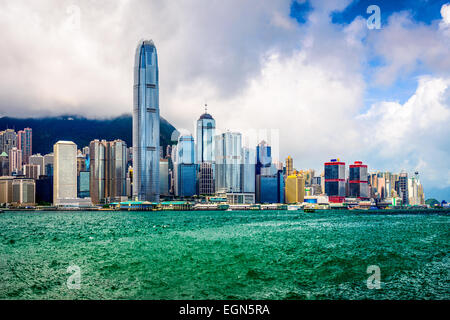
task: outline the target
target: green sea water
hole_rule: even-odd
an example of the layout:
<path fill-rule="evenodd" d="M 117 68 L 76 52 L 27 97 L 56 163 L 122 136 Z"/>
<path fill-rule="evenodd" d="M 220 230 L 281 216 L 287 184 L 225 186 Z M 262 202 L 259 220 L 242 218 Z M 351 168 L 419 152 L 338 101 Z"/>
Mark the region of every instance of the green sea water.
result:
<path fill-rule="evenodd" d="M 449 266 L 450 216 L 445 214 L 376 214 L 329 211 L 310 213 L 291 211 L 258 211 L 196 212 L 7 212 L 0 215 L 0 299 L 450 299 Z M 367 289 L 368 265 L 376 265 L 380 267 L 381 289 Z M 73 273 L 67 271 L 68 266 L 78 266 L 80 270 L 80 289 L 69 289 L 66 282 Z"/>

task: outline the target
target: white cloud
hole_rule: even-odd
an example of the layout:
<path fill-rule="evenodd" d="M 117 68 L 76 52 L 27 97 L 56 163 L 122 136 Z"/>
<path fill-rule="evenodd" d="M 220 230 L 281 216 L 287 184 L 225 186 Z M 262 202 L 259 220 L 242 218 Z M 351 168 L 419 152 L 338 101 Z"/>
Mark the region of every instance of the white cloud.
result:
<path fill-rule="evenodd" d="M 448 160 L 450 156 L 450 144 L 448 140 L 450 133 L 450 78 L 440 78 L 424 77 L 419 80 L 416 92 L 403 104 L 396 102 L 383 101 L 375 104 L 364 114 L 358 117 L 360 124 L 360 128 L 366 138 L 364 139 L 368 150 L 373 153 L 372 162 L 380 165 L 397 164 L 397 171 L 403 167 L 411 172 L 417 170 L 422 173 L 423 179 L 430 185 L 445 187 L 450 186 L 450 171 L 448 165 Z M 409 161 L 398 161 L 404 159 Z"/>

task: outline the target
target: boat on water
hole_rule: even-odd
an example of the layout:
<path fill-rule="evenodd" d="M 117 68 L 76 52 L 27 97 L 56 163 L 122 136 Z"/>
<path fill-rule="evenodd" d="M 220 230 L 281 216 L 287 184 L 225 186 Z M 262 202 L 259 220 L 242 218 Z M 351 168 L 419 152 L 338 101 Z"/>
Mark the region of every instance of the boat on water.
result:
<path fill-rule="evenodd" d="M 312 208 L 305 208 L 302 210 L 306 213 L 314 213 L 316 209 Z"/>

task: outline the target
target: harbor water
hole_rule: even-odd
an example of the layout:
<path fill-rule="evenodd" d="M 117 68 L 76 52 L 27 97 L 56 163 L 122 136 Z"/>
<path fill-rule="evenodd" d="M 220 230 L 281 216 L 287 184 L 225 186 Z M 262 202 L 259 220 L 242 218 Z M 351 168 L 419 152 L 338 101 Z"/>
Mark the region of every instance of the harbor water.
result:
<path fill-rule="evenodd" d="M 358 213 L 347 211 L 318 211 L 311 213 L 296 211 L 265 211 L 130 212 L 126 211 L 28 212 L 6 211 L 0 215 L 0 299 L 450 299 L 449 267 L 450 231 L 449 214 L 417 213 L 406 211 L 402 214 Z M 380 288 L 369 288 L 367 283 L 372 274 L 367 272 L 369 265 L 379 268 Z"/>

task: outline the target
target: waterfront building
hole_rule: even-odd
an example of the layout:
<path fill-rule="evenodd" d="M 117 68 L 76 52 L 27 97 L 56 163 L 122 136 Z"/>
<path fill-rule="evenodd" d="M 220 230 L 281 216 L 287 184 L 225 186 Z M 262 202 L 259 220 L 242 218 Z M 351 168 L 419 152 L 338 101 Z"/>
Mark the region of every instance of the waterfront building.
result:
<path fill-rule="evenodd" d="M 70 141 L 58 141 L 54 146 L 54 170 L 53 174 L 54 176 L 53 181 L 54 185 L 53 190 L 54 194 L 53 199 L 55 205 L 61 204 L 72 199 L 77 199 L 77 170 L 76 163 L 77 147 L 75 143 Z"/>
<path fill-rule="evenodd" d="M 356 161 L 351 165 L 349 167 L 349 196 L 353 198 L 368 199 L 369 197 L 369 191 L 367 178 L 368 176 L 368 170 L 367 165 L 365 165 L 360 161 Z"/>
<path fill-rule="evenodd" d="M 396 184 L 396 190 L 398 195 L 401 199 L 402 200 L 402 204 L 405 205 L 409 204 L 408 184 L 408 174 L 404 171 L 402 171 L 399 176 L 398 180 Z"/>
<path fill-rule="evenodd" d="M 17 136 L 16 132 L 12 129 L 7 129 L 5 130 L 0 132 L 0 152 L 4 152 L 9 155 L 10 150 L 15 147 L 17 147 Z"/>
<path fill-rule="evenodd" d="M 13 195 L 12 199 L 12 203 L 23 206 L 35 206 L 35 181 L 32 179 L 20 178 L 12 180 L 12 191 Z"/>
<path fill-rule="evenodd" d="M 233 132 L 228 131 L 219 135 L 216 135 L 214 144 L 215 150 L 215 159 L 216 163 L 215 168 L 215 190 L 219 193 L 232 193 L 234 192 L 241 193 L 241 175 L 242 153 L 242 137 L 241 133 Z"/>
<path fill-rule="evenodd" d="M 18 175 L 22 174 L 22 150 L 19 149 L 15 147 L 14 147 L 9 150 L 9 174 L 12 175 Z"/>
<path fill-rule="evenodd" d="M 300 173 L 301 174 L 292 174 L 286 178 L 285 187 L 285 199 L 286 203 L 290 204 L 303 203 L 305 195 L 305 179 L 304 175 Z"/>
<path fill-rule="evenodd" d="M 28 178 L 33 179 L 35 180 L 39 178 L 40 174 L 40 165 L 32 164 L 26 164 L 23 166 L 24 170 L 24 175 Z"/>
<path fill-rule="evenodd" d="M 29 164 L 39 165 L 40 166 L 40 170 L 39 175 L 45 175 L 45 171 L 44 158 L 40 153 L 32 155 L 29 158 Z"/>
<path fill-rule="evenodd" d="M 325 174 L 324 173 L 325 183 L 325 192 L 328 196 L 330 202 L 343 202 L 345 198 L 346 194 L 346 190 L 345 183 L 346 185 L 345 174 L 345 163 L 338 160 L 340 159 L 332 159 L 331 161 L 324 164 L 324 168 Z"/>
<path fill-rule="evenodd" d="M 178 192 L 177 196 L 184 197 L 191 197 L 196 194 L 197 187 L 196 183 L 197 173 L 197 165 L 194 163 L 189 164 L 185 163 L 179 163 L 178 166 L 177 179 L 178 177 Z"/>
<path fill-rule="evenodd" d="M 126 145 L 124 141 L 120 140 L 109 141 L 101 140 L 92 140 L 89 147 L 90 153 L 90 193 L 93 204 L 107 203 L 113 201 L 121 201 L 122 197 L 126 197 L 126 177 L 127 173 L 126 160 Z"/>
<path fill-rule="evenodd" d="M 160 195 L 163 196 L 169 196 L 169 163 L 168 159 L 160 159 L 159 171 L 160 185 Z"/>
<path fill-rule="evenodd" d="M 202 195 L 210 195 L 214 194 L 214 180 L 213 167 L 212 163 L 207 162 L 203 162 L 200 164 L 199 173 L 199 194 Z"/>
<path fill-rule="evenodd" d="M 283 174 L 280 169 L 275 175 L 267 176 L 269 175 L 256 175 L 256 194 L 255 199 L 257 203 L 284 203 L 284 193 L 285 188 L 284 183 L 284 178 Z"/>
<path fill-rule="evenodd" d="M 289 155 L 286 159 L 286 177 L 287 177 L 293 174 L 293 160 Z"/>
<path fill-rule="evenodd" d="M 256 158 L 255 149 L 250 148 L 246 147 L 242 147 L 242 154 L 241 177 L 241 189 L 243 193 L 255 193 L 256 191 L 255 172 L 256 174 Z"/>
<path fill-rule="evenodd" d="M 49 204 L 53 203 L 53 177 L 51 176 L 42 175 L 36 180 L 35 184 L 36 194 L 36 200 L 35 200 L 38 205 L 41 204 Z"/>
<path fill-rule="evenodd" d="M 196 147 L 197 163 L 200 164 L 204 162 L 213 163 L 214 161 L 214 144 L 215 128 L 216 126 L 215 121 L 211 115 L 207 113 L 207 109 L 205 104 L 205 113 L 201 115 L 197 121 L 196 142 Z"/>
<path fill-rule="evenodd" d="M 0 176 L 8 176 L 9 174 L 9 158 L 7 153 L 5 152 L 1 152 L 0 155 Z"/>
<path fill-rule="evenodd" d="M 22 150 L 22 157 L 23 164 L 28 164 L 29 162 L 29 158 L 32 154 L 32 129 L 30 128 L 25 128 L 22 130 L 18 131 L 17 136 L 17 145 L 18 149 Z"/>
<path fill-rule="evenodd" d="M 160 136 L 159 84 L 157 50 L 152 40 L 147 41 L 141 41 L 136 49 L 134 71 L 134 92 L 133 115 L 133 199 L 155 202 L 159 202 L 159 160 Z"/>
<path fill-rule="evenodd" d="M 418 172 L 416 172 L 415 176 L 408 179 L 408 188 L 409 204 L 412 205 L 424 205 L 425 203 L 423 188 L 423 187 L 420 182 Z"/>
<path fill-rule="evenodd" d="M 227 199 L 227 204 L 233 205 L 236 204 L 254 204 L 255 202 L 255 193 L 248 193 L 234 192 L 230 193 L 220 194 L 217 196 L 222 197 Z"/>
<path fill-rule="evenodd" d="M 3 204 L 12 203 L 13 197 L 12 183 L 14 179 L 14 177 L 10 176 L 4 176 L 0 177 L 0 204 Z"/>
<path fill-rule="evenodd" d="M 176 187 L 176 195 L 182 197 L 188 197 L 192 196 L 196 194 L 197 188 L 197 167 L 195 163 L 195 147 L 194 138 L 189 134 L 185 134 L 179 136 L 177 146 L 175 150 L 177 154 L 175 161 L 176 171 L 176 180 L 177 178 Z"/>

